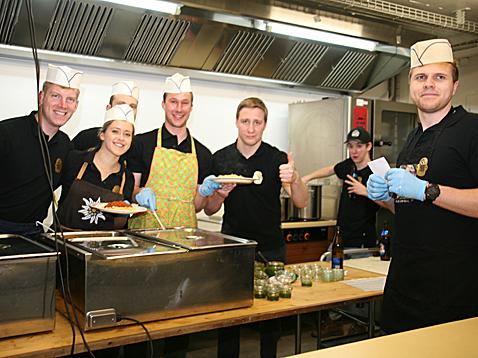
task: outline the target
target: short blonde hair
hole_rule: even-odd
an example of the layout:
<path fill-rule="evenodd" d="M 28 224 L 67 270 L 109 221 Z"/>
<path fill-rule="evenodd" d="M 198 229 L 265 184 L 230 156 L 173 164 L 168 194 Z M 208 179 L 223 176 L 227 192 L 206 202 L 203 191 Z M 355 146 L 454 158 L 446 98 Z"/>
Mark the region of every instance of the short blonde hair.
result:
<path fill-rule="evenodd" d="M 267 122 L 268 114 L 268 110 L 266 106 L 262 100 L 256 97 L 250 97 L 245 99 L 240 102 L 237 108 L 236 115 L 236 120 L 237 118 L 238 120 L 240 111 L 244 108 L 257 108 L 261 109 L 264 113 L 264 118 L 265 122 Z"/>

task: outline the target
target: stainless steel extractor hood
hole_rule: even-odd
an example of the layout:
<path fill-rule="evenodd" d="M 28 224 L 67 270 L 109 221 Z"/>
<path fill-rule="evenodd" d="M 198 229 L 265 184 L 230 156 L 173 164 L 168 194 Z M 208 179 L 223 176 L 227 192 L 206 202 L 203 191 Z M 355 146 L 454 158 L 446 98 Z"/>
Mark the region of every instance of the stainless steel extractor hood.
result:
<path fill-rule="evenodd" d="M 77 62 L 84 58 L 91 62 L 97 60 L 96 65 L 112 67 L 119 65 L 135 70 L 147 71 L 153 69 L 182 69 L 208 75 L 212 78 L 227 78 L 232 82 L 254 79 L 255 83 L 260 83 L 318 90 L 328 90 L 344 92 L 362 92 L 395 75 L 408 66 L 408 52 L 405 48 L 388 45 L 387 39 L 392 28 L 377 23 L 375 30 L 377 45 L 373 51 L 354 48 L 344 44 L 333 44 L 303 39 L 292 33 L 284 35 L 271 32 L 268 25 L 271 20 L 284 23 L 301 23 L 301 16 L 311 16 L 297 10 L 281 8 L 273 5 L 256 2 L 227 2 L 209 1 L 183 2 L 180 15 L 169 15 L 149 10 L 119 5 L 104 1 L 72 0 L 32 0 L 37 47 L 52 57 L 74 54 Z M 12 49 L 31 47 L 25 0 L 0 0 L 0 55 L 12 54 Z M 352 31 L 360 27 L 361 33 L 354 36 L 370 37 L 364 21 L 337 16 L 323 12 L 320 21 L 326 25 L 333 22 Z"/>

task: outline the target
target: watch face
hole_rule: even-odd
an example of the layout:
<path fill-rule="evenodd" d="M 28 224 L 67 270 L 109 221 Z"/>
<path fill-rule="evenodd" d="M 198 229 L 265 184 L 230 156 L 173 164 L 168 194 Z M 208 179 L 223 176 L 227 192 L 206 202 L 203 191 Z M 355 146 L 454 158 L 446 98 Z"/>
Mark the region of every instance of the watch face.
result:
<path fill-rule="evenodd" d="M 431 201 L 433 201 L 439 196 L 440 192 L 439 186 L 435 184 L 430 184 L 426 189 L 426 193 L 425 191 L 426 196 L 426 200 Z"/>

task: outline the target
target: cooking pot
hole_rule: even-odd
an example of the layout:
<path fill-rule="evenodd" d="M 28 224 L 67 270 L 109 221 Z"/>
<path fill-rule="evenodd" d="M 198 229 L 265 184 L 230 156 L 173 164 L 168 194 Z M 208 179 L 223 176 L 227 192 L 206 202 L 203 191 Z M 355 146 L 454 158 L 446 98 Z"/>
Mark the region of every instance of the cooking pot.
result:
<path fill-rule="evenodd" d="M 308 194 L 308 199 L 306 207 L 302 208 L 297 208 L 293 203 L 288 194 L 284 190 L 281 196 L 281 220 L 284 221 L 296 220 L 300 219 L 305 220 L 317 220 L 321 218 L 321 208 L 322 186 L 320 185 L 310 184 L 307 186 Z"/>

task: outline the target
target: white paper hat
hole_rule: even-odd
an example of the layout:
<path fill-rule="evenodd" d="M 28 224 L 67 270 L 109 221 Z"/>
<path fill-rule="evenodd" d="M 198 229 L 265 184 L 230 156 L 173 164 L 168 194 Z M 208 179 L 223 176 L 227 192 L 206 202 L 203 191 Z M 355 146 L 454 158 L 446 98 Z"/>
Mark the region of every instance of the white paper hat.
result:
<path fill-rule="evenodd" d="M 45 81 L 69 88 L 78 89 L 80 88 L 80 84 L 83 72 L 71 68 L 67 66 L 57 66 L 48 64 L 48 69 Z"/>
<path fill-rule="evenodd" d="M 119 104 L 121 105 L 116 105 L 108 109 L 105 114 L 105 117 L 104 121 L 105 123 L 112 120 L 124 120 L 133 124 L 134 126 L 135 122 L 135 118 L 133 109 L 127 104 Z"/>
<path fill-rule="evenodd" d="M 139 88 L 135 85 L 134 81 L 122 81 L 115 83 L 112 87 L 112 91 L 111 95 L 125 95 L 133 97 L 137 100 L 139 100 Z"/>
<path fill-rule="evenodd" d="M 165 82 L 165 93 L 181 93 L 192 92 L 190 80 L 189 76 L 184 76 L 178 73 L 177 73 L 172 76 L 167 78 Z"/>
<path fill-rule="evenodd" d="M 411 46 L 410 58 L 411 56 L 410 68 L 414 68 L 416 67 L 434 63 L 453 62 L 453 54 L 451 45 L 447 39 L 431 39 L 433 40 L 420 41 Z"/>

